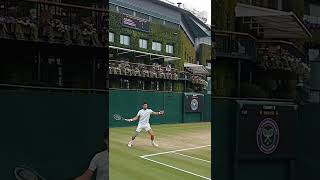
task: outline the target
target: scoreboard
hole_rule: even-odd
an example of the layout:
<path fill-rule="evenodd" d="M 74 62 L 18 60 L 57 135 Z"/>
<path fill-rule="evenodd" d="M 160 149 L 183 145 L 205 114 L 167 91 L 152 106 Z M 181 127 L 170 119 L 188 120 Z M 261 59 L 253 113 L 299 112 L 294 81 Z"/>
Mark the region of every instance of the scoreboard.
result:
<path fill-rule="evenodd" d="M 289 158 L 294 157 L 296 136 L 296 125 L 298 116 L 297 111 L 297 105 L 292 103 L 284 102 L 279 103 L 275 102 L 247 101 L 238 101 L 239 106 L 239 118 L 237 124 L 237 147 L 239 156 L 254 155 L 263 157 L 267 156 L 280 157 L 287 157 Z"/>

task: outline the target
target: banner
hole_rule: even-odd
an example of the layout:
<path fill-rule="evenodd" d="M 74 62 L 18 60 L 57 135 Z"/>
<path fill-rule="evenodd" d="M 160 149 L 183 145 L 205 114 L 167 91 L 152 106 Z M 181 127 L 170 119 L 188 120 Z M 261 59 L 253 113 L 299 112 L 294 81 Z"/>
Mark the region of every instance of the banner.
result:
<path fill-rule="evenodd" d="M 148 20 L 143 19 L 127 15 L 124 15 L 123 13 L 122 18 L 122 25 L 126 27 L 132 28 L 138 30 L 146 32 L 149 32 L 149 26 L 150 24 Z"/>

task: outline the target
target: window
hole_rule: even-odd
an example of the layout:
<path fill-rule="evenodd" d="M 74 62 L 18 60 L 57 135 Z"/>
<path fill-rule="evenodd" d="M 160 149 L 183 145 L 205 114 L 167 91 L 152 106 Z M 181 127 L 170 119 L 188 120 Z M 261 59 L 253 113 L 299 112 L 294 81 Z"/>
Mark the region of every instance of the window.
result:
<path fill-rule="evenodd" d="M 120 35 L 120 44 L 126 45 L 130 45 L 130 37 L 125 35 Z"/>
<path fill-rule="evenodd" d="M 145 49 L 147 49 L 147 40 L 143 39 L 139 39 L 139 47 Z"/>
<path fill-rule="evenodd" d="M 109 42 L 114 42 L 114 33 L 110 32 L 109 33 Z"/>
<path fill-rule="evenodd" d="M 161 51 L 161 43 L 157 42 L 152 42 L 152 50 L 159 51 Z"/>
<path fill-rule="evenodd" d="M 174 54 L 173 53 L 173 46 L 171 45 L 166 45 L 166 53 Z"/>

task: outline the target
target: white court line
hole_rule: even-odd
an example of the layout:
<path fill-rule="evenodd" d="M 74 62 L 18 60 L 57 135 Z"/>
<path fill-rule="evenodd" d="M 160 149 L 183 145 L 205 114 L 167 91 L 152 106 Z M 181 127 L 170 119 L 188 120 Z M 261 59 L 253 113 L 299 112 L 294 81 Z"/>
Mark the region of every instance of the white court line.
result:
<path fill-rule="evenodd" d="M 155 160 L 150 159 L 145 157 L 140 157 L 142 158 L 149 161 L 165 166 L 181 171 L 195 176 L 199 177 L 204 179 L 211 180 L 211 178 L 206 177 L 192 172 L 182 169 L 166 164 Z"/>
<path fill-rule="evenodd" d="M 212 146 L 210 145 L 204 145 L 206 146 L 202 146 L 190 148 L 182 149 L 170 151 L 157 153 L 146 155 L 140 156 L 141 158 L 153 156 L 164 154 L 173 153 L 184 151 L 189 150 L 198 149 Z"/>
<path fill-rule="evenodd" d="M 186 157 L 193 159 L 194 159 L 205 162 L 210 163 L 212 162 L 210 161 L 198 158 L 191 156 L 179 153 L 175 152 L 177 153 L 173 153 L 175 154 Z"/>
<path fill-rule="evenodd" d="M 186 170 L 175 167 L 171 165 L 166 164 L 152 159 L 146 158 L 149 157 L 163 154 L 174 153 L 175 153 L 179 155 L 187 156 L 188 155 L 181 154 L 176 152 L 178 152 L 190 150 L 203 148 L 212 146 L 210 145 L 204 145 L 206 146 L 202 146 L 190 148 L 176 150 L 164 152 L 157 153 L 146 155 L 140 156 L 141 158 L 158 164 L 175 169 L 192 175 L 199 177 L 204 179 L 211 180 L 211 178 L 200 175 Z M 193 159 L 197 159 L 200 160 L 199 158 L 192 157 Z M 191 158 L 191 156 L 189 156 L 187 157 Z M 206 161 L 206 160 L 201 159 L 201 160 Z M 210 161 L 209 161 L 210 163 L 212 162 Z"/>

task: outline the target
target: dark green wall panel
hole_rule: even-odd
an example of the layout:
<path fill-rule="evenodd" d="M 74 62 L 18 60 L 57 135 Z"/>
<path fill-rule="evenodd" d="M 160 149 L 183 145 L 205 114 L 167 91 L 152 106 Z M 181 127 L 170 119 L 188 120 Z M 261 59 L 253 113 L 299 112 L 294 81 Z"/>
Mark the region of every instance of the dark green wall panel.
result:
<path fill-rule="evenodd" d="M 297 172 L 296 173 L 296 179 L 307 179 L 314 180 L 319 179 L 320 166 L 319 165 L 320 153 L 319 155 L 320 150 L 319 139 L 318 141 L 319 135 L 320 120 L 319 116 L 320 108 L 320 104 L 307 104 L 300 107 L 299 112 L 298 130 L 297 143 L 297 154 L 296 167 Z"/>
<path fill-rule="evenodd" d="M 218 99 L 214 99 L 212 102 L 212 106 L 213 112 L 212 117 L 213 121 L 212 129 L 212 137 L 213 155 L 214 163 L 212 164 L 213 170 L 212 175 L 213 179 L 226 180 L 234 180 L 234 165 L 235 157 L 234 159 L 235 149 L 235 139 L 237 114 L 236 105 L 234 101 L 230 100 Z"/>
<path fill-rule="evenodd" d="M 1 118 L 2 124 L 0 132 L 1 150 L 0 156 L 1 162 L 0 169 L 1 179 L 13 180 L 13 170 L 15 166 L 22 165 L 30 166 L 48 179 L 64 179 L 77 176 L 87 169 L 89 162 L 95 153 L 103 149 L 103 132 L 107 127 L 107 94 L 95 95 L 68 93 L 28 92 L 18 92 L 0 91 L 0 100 Z"/>

